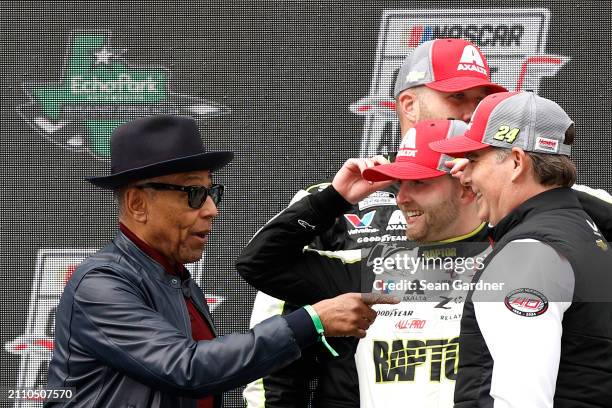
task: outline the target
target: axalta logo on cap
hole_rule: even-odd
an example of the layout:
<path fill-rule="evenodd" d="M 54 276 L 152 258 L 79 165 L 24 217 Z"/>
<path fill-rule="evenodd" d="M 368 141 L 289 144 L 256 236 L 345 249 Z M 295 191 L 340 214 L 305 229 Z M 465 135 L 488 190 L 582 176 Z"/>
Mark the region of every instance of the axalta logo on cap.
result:
<path fill-rule="evenodd" d="M 543 137 L 537 137 L 535 146 L 534 150 L 552 153 L 557 153 L 559 149 L 559 140 L 551 139 Z"/>
<path fill-rule="evenodd" d="M 403 139 L 399 149 L 396 157 L 416 157 L 418 150 L 416 150 L 416 128 L 411 128 Z"/>
<path fill-rule="evenodd" d="M 475 47 L 471 45 L 465 46 L 460 59 L 459 63 L 457 67 L 457 71 L 474 71 L 479 73 L 487 77 L 487 71 L 482 57 L 479 51 Z"/>

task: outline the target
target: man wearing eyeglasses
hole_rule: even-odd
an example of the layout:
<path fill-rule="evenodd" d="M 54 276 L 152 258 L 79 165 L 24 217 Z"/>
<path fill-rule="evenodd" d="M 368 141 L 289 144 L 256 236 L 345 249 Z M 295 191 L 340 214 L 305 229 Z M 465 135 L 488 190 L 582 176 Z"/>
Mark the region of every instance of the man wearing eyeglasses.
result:
<path fill-rule="evenodd" d="M 232 161 L 233 152 L 205 152 L 196 122 L 192 118 L 165 115 L 136 119 L 117 128 L 111 138 L 111 175 L 87 178 L 93 185 L 113 191 L 119 207 L 119 233 L 111 243 L 83 262 L 76 270 L 67 284 L 56 312 L 54 355 L 49 367 L 48 389 L 74 388 L 74 397 L 69 401 L 48 401 L 46 406 L 105 407 L 213 407 L 222 404 L 218 394 L 262 376 L 299 358 L 303 349 L 328 336 L 365 336 L 365 331 L 377 315 L 369 306 L 378 302 L 394 302 L 387 298 L 364 298 L 361 294 L 352 293 L 304 307 L 289 315 L 268 319 L 245 334 L 232 334 L 218 338 L 205 298 L 184 265 L 201 259 L 223 191 L 223 185 L 212 184 L 211 173 Z"/>

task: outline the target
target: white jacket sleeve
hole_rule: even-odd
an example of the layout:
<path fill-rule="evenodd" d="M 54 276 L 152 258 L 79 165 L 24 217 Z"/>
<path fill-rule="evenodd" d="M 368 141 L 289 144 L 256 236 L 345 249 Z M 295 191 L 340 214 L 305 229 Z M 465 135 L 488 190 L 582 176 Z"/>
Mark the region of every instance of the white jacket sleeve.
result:
<path fill-rule="evenodd" d="M 475 293 L 473 298 L 476 318 L 493 360 L 491 391 L 495 408 L 552 408 L 561 351 L 562 322 L 564 313 L 570 306 L 574 285 L 574 274 L 569 262 L 548 245 L 532 240 L 519 240 L 509 244 L 495 256 L 482 275 L 481 281 L 504 284 L 503 293 L 496 298 L 490 293 Z"/>

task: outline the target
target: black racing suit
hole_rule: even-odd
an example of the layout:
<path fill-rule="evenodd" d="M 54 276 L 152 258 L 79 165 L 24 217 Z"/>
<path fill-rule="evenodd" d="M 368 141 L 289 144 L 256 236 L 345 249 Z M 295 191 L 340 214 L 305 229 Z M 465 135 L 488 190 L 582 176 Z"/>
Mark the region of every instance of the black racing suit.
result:
<path fill-rule="evenodd" d="M 359 405 L 358 384 L 353 356 L 357 340 L 346 338 L 335 338 L 329 340 L 340 356 L 336 359 L 331 357 L 328 351 L 321 345 L 312 348 L 303 352 L 302 358 L 286 367 L 247 386 L 244 395 L 249 408 L 289 408 L 307 407 L 311 401 L 315 407 L 354 407 Z M 328 251 L 348 251 L 371 247 L 378 242 L 406 241 L 404 218 L 396 204 L 396 195 L 398 186 L 394 184 L 383 191 L 376 192 L 354 206 L 348 206 L 344 216 L 340 215 L 330 228 L 315 237 L 308 245 L 312 249 Z M 266 317 L 274 313 L 288 314 L 295 310 L 300 306 L 258 293 L 252 315 Z M 296 194 L 294 201 L 308 194 L 317 193 L 328 187 L 331 182 L 322 182 L 310 186 Z M 338 395 L 335 390 L 353 390 Z M 343 256 L 344 252 L 339 252 L 337 256 Z M 314 384 L 314 395 L 311 389 Z M 363 225 L 359 225 L 359 221 L 363 221 Z"/>

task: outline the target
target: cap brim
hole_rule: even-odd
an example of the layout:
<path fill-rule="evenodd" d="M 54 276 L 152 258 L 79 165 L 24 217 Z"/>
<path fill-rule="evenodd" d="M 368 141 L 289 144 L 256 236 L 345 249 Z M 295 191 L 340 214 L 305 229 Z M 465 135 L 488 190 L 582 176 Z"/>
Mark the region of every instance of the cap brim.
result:
<path fill-rule="evenodd" d="M 508 92 L 508 90 L 502 86 L 491 82 L 488 80 L 482 78 L 472 77 L 455 77 L 431 82 L 424 85 L 429 88 L 444 92 L 458 92 L 477 87 L 484 86 L 492 90 L 492 93 L 503 92 Z"/>
<path fill-rule="evenodd" d="M 417 180 L 438 177 L 447 174 L 447 173 L 410 162 L 397 162 L 378 166 L 366 169 L 362 172 L 362 176 L 365 180 L 377 182 L 379 181 L 394 180 Z"/>
<path fill-rule="evenodd" d="M 234 153 L 229 151 L 213 151 L 166 161 L 126 171 L 108 176 L 94 177 L 88 177 L 86 180 L 96 186 L 105 189 L 115 189 L 135 181 L 164 175 L 191 171 L 204 170 L 215 171 L 227 165 L 234 157 Z"/>
<path fill-rule="evenodd" d="M 429 143 L 429 148 L 435 152 L 447 154 L 456 157 L 460 157 L 469 152 L 483 149 L 491 146 L 483 143 L 477 142 L 463 135 L 451 138 Z"/>

